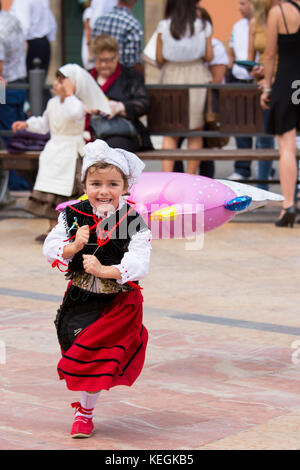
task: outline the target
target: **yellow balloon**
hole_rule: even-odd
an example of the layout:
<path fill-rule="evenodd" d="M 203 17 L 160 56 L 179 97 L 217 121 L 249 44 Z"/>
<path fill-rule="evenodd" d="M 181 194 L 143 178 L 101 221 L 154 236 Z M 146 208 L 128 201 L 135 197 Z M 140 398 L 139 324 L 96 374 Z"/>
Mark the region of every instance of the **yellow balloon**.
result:
<path fill-rule="evenodd" d="M 154 212 L 150 215 L 150 220 L 162 221 L 165 220 L 176 220 L 178 214 L 176 209 L 174 206 L 170 206 L 163 209 L 158 210 Z"/>
<path fill-rule="evenodd" d="M 79 200 L 83 201 L 88 199 L 88 196 L 85 194 L 84 194 L 78 198 Z"/>

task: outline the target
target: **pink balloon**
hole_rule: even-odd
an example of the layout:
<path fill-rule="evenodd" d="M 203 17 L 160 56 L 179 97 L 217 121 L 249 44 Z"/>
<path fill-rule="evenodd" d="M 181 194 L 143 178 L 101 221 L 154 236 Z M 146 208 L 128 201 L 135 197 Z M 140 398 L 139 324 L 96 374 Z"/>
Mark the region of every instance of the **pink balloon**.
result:
<path fill-rule="evenodd" d="M 132 187 L 128 200 L 136 203 L 136 209 L 142 216 L 151 230 L 154 239 L 185 238 L 213 230 L 229 221 L 235 216 L 235 212 L 225 209 L 225 204 L 236 197 L 235 193 L 227 186 L 218 181 L 206 177 L 181 173 L 155 172 L 146 172 L 141 175 L 140 182 Z M 151 221 L 150 214 L 171 206 L 176 210 L 174 217 Z M 58 205 L 56 209 L 61 212 L 67 206 L 81 201 L 77 200 L 72 200 Z"/>
<path fill-rule="evenodd" d="M 195 234 L 212 230 L 222 225 L 230 220 L 235 216 L 234 212 L 225 209 L 224 205 L 232 199 L 236 197 L 235 193 L 225 185 L 215 180 L 206 177 L 181 173 L 155 172 L 146 172 L 141 175 L 139 184 L 133 186 L 128 200 L 134 201 L 137 205 L 136 209 L 145 219 L 153 232 L 153 224 L 148 215 L 158 209 L 170 206 L 175 206 L 179 215 L 172 224 L 172 221 L 161 222 L 161 226 L 158 233 L 154 234 L 154 238 L 184 238 Z M 180 223 L 185 226 L 181 231 L 183 236 L 180 236 Z M 178 232 L 176 237 L 176 227 L 172 228 L 173 225 L 177 225 Z M 164 225 L 168 225 L 164 233 Z M 156 232 L 158 229 L 155 225 Z"/>
<path fill-rule="evenodd" d="M 68 201 L 61 203 L 60 204 L 56 206 L 56 210 L 60 212 L 62 212 L 67 206 L 72 205 L 73 205 L 80 202 L 80 200 L 71 200 L 69 201 Z"/>

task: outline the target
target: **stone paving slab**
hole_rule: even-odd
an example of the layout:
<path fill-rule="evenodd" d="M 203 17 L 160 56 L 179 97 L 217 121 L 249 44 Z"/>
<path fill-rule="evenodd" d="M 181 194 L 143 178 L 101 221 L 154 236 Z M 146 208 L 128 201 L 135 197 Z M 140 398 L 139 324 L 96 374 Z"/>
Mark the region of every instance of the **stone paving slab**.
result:
<path fill-rule="evenodd" d="M 144 371 L 132 388 L 118 387 L 101 393 L 96 407 L 94 436 L 87 440 L 72 440 L 69 436 L 73 414 L 70 403 L 79 399 L 79 393 L 66 390 L 64 382 L 58 380 L 56 369 L 59 353 L 53 321 L 66 285 L 61 272 L 52 270 L 41 254 L 41 247 L 32 240 L 46 228 L 46 221 L 39 219 L 13 219 L 0 220 L 0 347 L 5 345 L 6 361 L 0 364 L 0 449 L 22 450 L 77 449 L 93 450 L 178 449 L 206 450 L 235 449 L 300 449 L 300 355 L 293 345 L 300 340 L 299 300 L 300 258 L 299 254 L 300 228 L 278 229 L 271 224 L 239 223 L 232 222 L 206 235 L 203 250 L 192 252 L 185 251 L 185 241 L 155 241 L 153 245 L 151 271 L 143 282 L 144 308 L 144 322 L 149 332 L 149 343 Z"/>

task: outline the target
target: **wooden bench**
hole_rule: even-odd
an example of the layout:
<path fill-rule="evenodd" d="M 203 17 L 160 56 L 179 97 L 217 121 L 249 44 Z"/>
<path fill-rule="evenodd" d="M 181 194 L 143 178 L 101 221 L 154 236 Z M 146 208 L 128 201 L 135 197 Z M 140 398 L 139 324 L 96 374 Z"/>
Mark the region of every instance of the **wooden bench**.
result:
<path fill-rule="evenodd" d="M 149 85 L 147 89 L 150 96 L 151 104 L 150 112 L 147 118 L 148 130 L 152 136 L 159 135 L 187 136 L 200 135 L 207 137 L 212 136 L 266 136 L 263 129 L 263 116 L 259 101 L 260 92 L 254 86 L 218 87 L 218 108 L 220 119 L 220 127 L 219 132 L 203 131 L 188 131 L 189 90 L 185 86 L 157 86 Z M 176 161 L 180 160 L 197 159 L 201 161 L 249 161 L 257 160 L 270 161 L 279 159 L 279 153 L 277 149 L 253 149 L 205 148 L 200 150 L 179 149 L 173 150 L 156 149 L 152 151 L 138 152 L 138 156 L 144 160 L 157 160 L 170 159 Z M 5 150 L 0 150 L 0 167 L 4 170 L 15 170 L 26 173 L 29 183 L 33 184 L 38 165 L 39 152 L 9 153 Z M 297 158 L 300 159 L 300 153 L 298 149 Z"/>
<path fill-rule="evenodd" d="M 165 86 L 148 86 L 151 103 L 151 110 L 148 116 L 148 129 L 151 135 L 191 136 L 196 135 L 201 135 L 205 137 L 214 136 L 244 136 L 253 137 L 266 136 L 264 131 L 263 114 L 260 104 L 260 93 L 256 86 L 247 86 L 237 85 L 233 88 L 219 85 L 217 108 L 220 126 L 219 132 L 204 131 L 200 132 L 188 131 L 189 90 L 185 87 Z M 200 150 L 178 149 L 166 150 L 162 149 L 139 153 L 140 158 L 145 160 L 149 159 L 156 160 L 170 159 L 176 161 L 180 160 L 197 159 L 201 161 L 214 161 L 219 160 L 226 161 L 250 161 L 257 160 L 266 161 L 279 160 L 279 154 L 278 149 L 251 149 L 205 148 Z M 297 158 L 300 159 L 300 150 L 297 150 Z M 252 184 L 258 181 L 252 179 Z M 278 180 L 272 182 L 278 184 Z"/>
<path fill-rule="evenodd" d="M 250 161 L 255 160 L 268 161 L 279 160 L 279 154 L 277 150 L 267 149 L 259 149 L 255 150 L 247 149 L 206 149 L 198 150 L 178 149 L 170 151 L 161 149 L 152 151 L 138 152 L 137 155 L 143 160 L 154 160 L 170 159 L 174 161 L 193 159 L 197 159 L 200 161 Z M 36 173 L 38 169 L 38 164 L 39 152 L 9 153 L 4 150 L 0 150 L 0 157 L 1 164 L 3 170 L 15 170 L 25 177 L 30 185 L 33 186 Z M 280 181 L 274 179 L 271 183 L 275 184 Z M 256 183 L 259 181 L 254 179 L 248 182 Z M 300 149 L 297 153 L 297 158 L 300 159 Z"/>

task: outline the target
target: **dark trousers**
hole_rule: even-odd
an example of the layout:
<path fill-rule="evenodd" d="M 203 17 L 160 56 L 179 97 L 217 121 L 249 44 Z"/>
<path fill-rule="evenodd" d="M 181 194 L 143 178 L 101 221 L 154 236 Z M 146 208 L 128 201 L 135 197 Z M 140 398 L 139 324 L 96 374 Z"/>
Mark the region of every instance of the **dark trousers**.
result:
<path fill-rule="evenodd" d="M 215 166 L 213 161 L 201 161 L 199 165 L 198 170 L 198 174 L 202 176 L 205 176 L 210 178 L 214 178 L 214 176 Z M 182 161 L 176 161 L 175 160 L 173 172 L 184 172 L 184 168 L 183 163 Z M 184 139 L 185 138 L 181 137 L 178 142 L 178 148 L 181 148 L 182 142 L 183 144 Z M 205 147 L 205 139 L 203 143 L 204 149 Z"/>
<path fill-rule="evenodd" d="M 258 179 L 267 180 L 272 174 L 272 161 L 259 161 L 258 166 Z M 251 161 L 236 161 L 234 165 L 235 171 L 244 177 L 251 177 Z M 274 148 L 274 138 L 270 136 L 271 137 L 258 137 L 256 140 L 256 148 L 261 149 Z M 243 149 L 252 148 L 253 142 L 252 137 L 237 137 L 236 142 L 237 148 Z M 230 83 L 247 83 L 252 82 L 247 80 L 246 81 L 237 79 L 230 73 L 229 80 Z M 263 113 L 264 123 L 264 129 L 266 130 L 267 123 L 269 114 L 268 110 Z M 262 189 L 268 190 L 268 184 L 258 184 L 257 186 Z"/>
<path fill-rule="evenodd" d="M 30 70 L 35 68 L 33 62 L 35 58 L 39 58 L 41 62 L 40 66 L 45 72 L 45 77 L 47 76 L 50 60 L 51 49 L 49 41 L 47 37 L 39 38 L 33 39 L 28 41 L 28 47 L 26 60 L 27 76 Z"/>
<path fill-rule="evenodd" d="M 214 178 L 214 172 L 215 168 L 214 163 L 213 161 L 201 161 L 199 165 L 198 170 L 198 174 L 202 176 L 205 176 L 210 178 Z M 184 172 L 183 162 L 181 161 L 176 161 L 175 160 L 173 172 Z"/>
<path fill-rule="evenodd" d="M 23 110 L 25 99 L 26 101 L 27 94 L 26 90 L 11 90 L 6 89 L 6 104 L 0 104 L 0 130 L 11 130 L 12 123 L 17 120 L 24 121 L 26 118 L 25 114 Z M 13 170 L 11 170 L 9 176 L 9 189 L 14 190 L 21 190 L 23 189 L 28 190 L 29 186 L 27 182 Z M 1 139 L 5 147 L 8 145 L 9 137 L 3 136 Z M 11 83 L 20 83 L 25 82 L 24 80 L 17 80 Z"/>
<path fill-rule="evenodd" d="M 234 165 L 235 172 L 237 172 L 238 173 L 244 177 L 250 177 L 251 175 L 251 161 L 236 161 Z M 238 149 L 248 149 L 252 148 L 252 138 L 250 137 L 239 137 L 235 139 L 236 141 L 236 145 Z"/>
<path fill-rule="evenodd" d="M 46 79 L 48 72 L 50 61 L 51 54 L 51 50 L 50 43 L 46 36 L 42 38 L 38 38 L 34 39 L 28 41 L 28 47 L 26 60 L 27 76 L 29 80 L 29 71 L 35 68 L 34 64 L 33 62 L 35 58 L 39 58 L 41 62 L 39 66 L 41 69 L 45 71 L 45 79 Z M 46 107 L 47 103 L 51 97 L 51 94 L 49 90 L 44 90 L 43 103 L 43 111 Z"/>
<path fill-rule="evenodd" d="M 235 172 L 236 172 L 243 176 L 244 177 L 250 177 L 251 175 L 251 161 L 236 161 L 234 165 Z M 250 137 L 239 137 L 235 139 L 236 141 L 236 145 L 238 149 L 243 149 L 252 148 L 252 138 Z M 242 80 L 235 78 L 230 72 L 229 77 L 229 83 L 250 83 L 254 81 L 252 80 Z"/>

